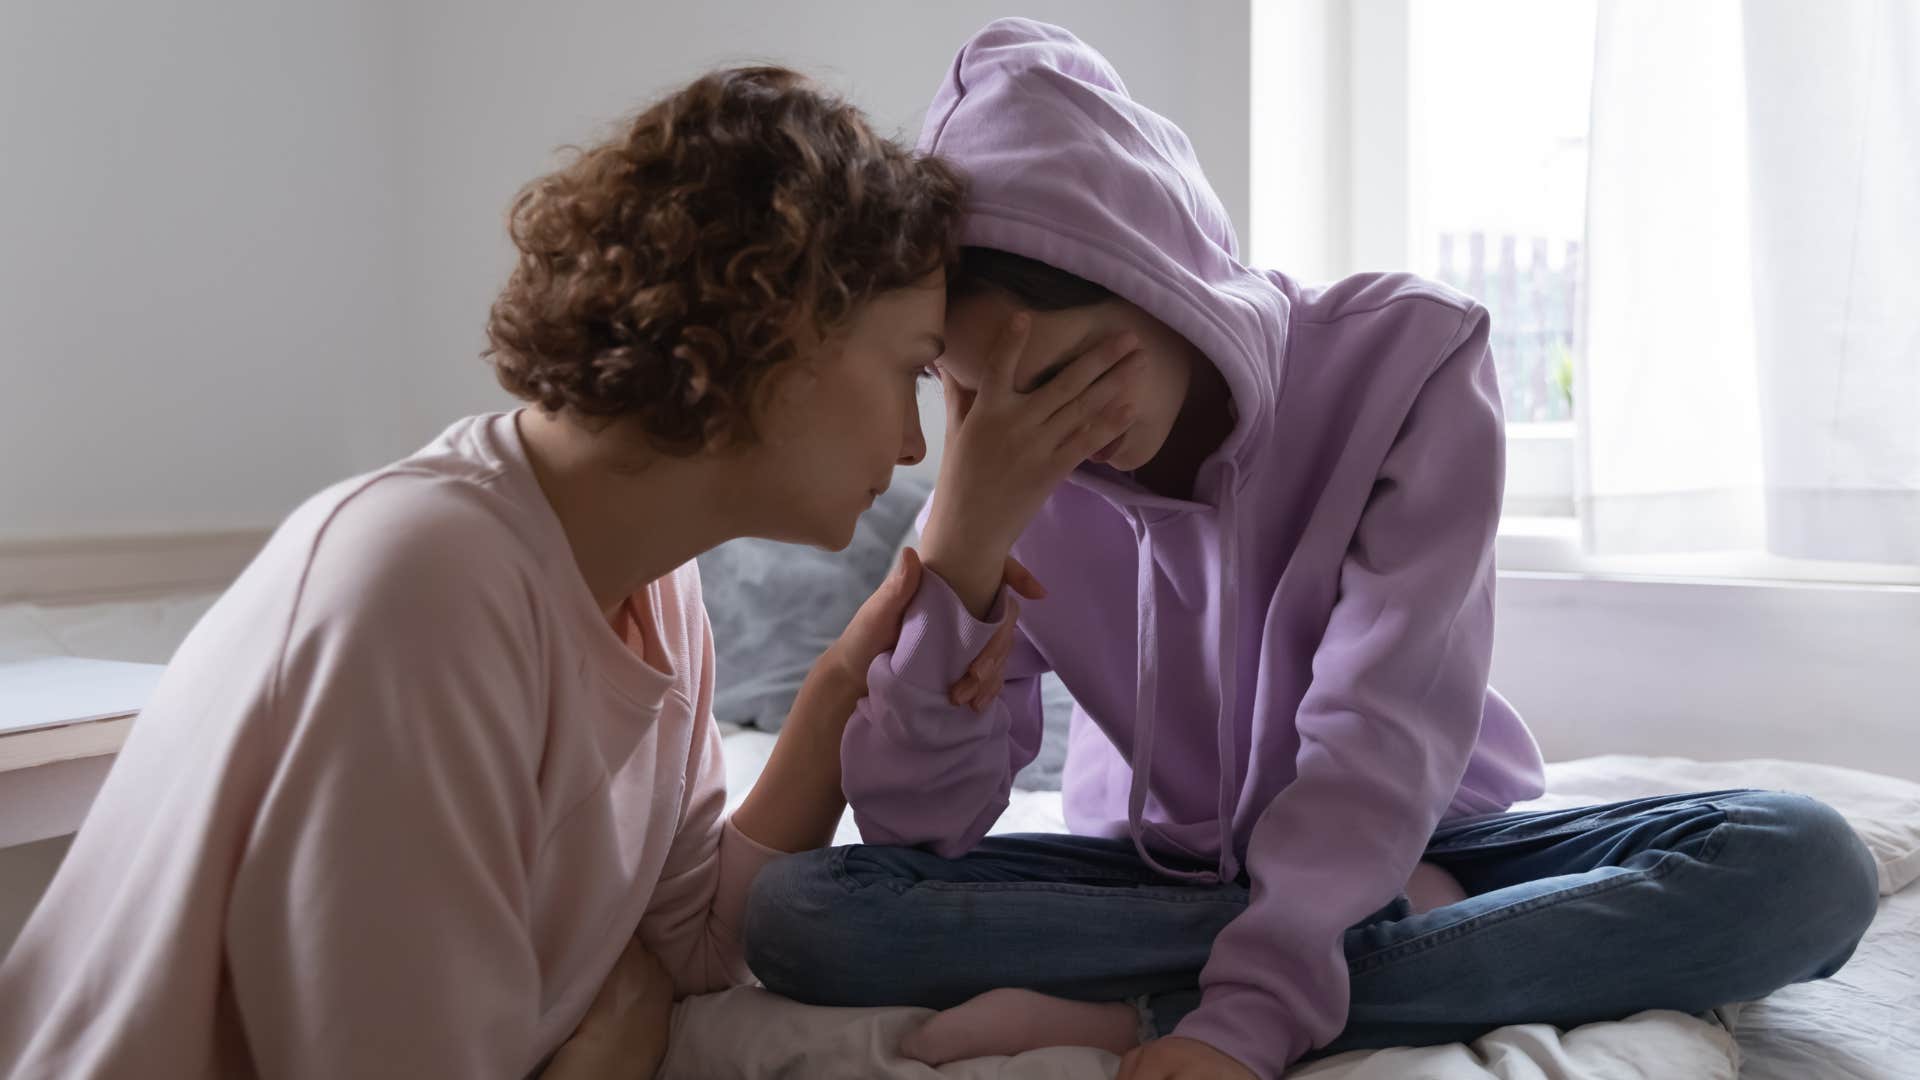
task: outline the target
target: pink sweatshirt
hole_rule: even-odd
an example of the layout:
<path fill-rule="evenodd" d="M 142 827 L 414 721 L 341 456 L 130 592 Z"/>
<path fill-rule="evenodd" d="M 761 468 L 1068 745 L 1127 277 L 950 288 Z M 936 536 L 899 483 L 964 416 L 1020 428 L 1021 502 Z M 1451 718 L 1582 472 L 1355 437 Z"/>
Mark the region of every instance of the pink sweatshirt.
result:
<path fill-rule="evenodd" d="M 636 594 L 626 643 L 606 624 L 533 475 L 511 414 L 464 419 L 414 457 L 324 491 L 296 511 L 184 642 L 126 745 L 52 885 L 0 969 L 0 1075 L 15 1078 L 113 1076 L 522 1077 L 571 1033 L 635 928 L 687 994 L 746 980 L 737 931 L 751 877 L 773 855 L 726 824 L 720 738 L 710 716 L 714 652 L 693 563 Z"/>

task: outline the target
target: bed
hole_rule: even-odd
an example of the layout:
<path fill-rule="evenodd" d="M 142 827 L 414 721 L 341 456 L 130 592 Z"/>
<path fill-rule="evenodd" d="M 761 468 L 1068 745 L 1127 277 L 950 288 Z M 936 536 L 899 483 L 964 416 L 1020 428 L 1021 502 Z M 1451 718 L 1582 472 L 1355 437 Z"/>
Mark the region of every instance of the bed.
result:
<path fill-rule="evenodd" d="M 1880 862 L 1882 902 L 1875 923 L 1852 962 L 1833 980 L 1789 987 L 1760 1002 L 1732 1006 L 1701 1017 L 1658 1011 L 1565 1032 L 1541 1024 L 1507 1027 L 1469 1044 L 1354 1052 L 1296 1067 L 1287 1076 L 1320 1080 L 1381 1080 L 1416 1077 L 1438 1080 L 1608 1080 L 1644 1077 L 1775 1080 L 1889 1080 L 1920 1076 L 1920 884 L 1920 784 L 1850 769 L 1775 761 L 1705 763 L 1673 758 L 1610 756 L 1550 765 L 1548 795 L 1528 807 L 1572 806 L 1674 791 L 1750 787 L 1796 790 L 1824 799 L 1845 814 Z M 724 1080 L 772 1077 L 979 1080 L 1108 1080 L 1118 1060 L 1102 1051 L 1066 1048 L 955 1063 L 937 1069 L 897 1057 L 898 1039 L 929 1013 L 913 1008 L 853 1009 L 809 1007 L 748 987 L 686 1000 L 678 1007 L 663 1076 L 675 1080 Z M 1064 831 L 1058 791 L 1018 790 L 994 832 Z M 725 740 L 731 797 L 741 798 L 763 766 L 776 736 L 755 730 L 731 729 Z M 837 843 L 858 842 L 849 819 L 842 822 Z"/>
<path fill-rule="evenodd" d="M 1774 761 L 1704 763 L 1673 758 L 1614 756 L 1551 764 L 1545 807 L 1604 802 L 1661 792 L 1746 787 L 1793 789 L 1822 798 L 1845 813 L 1880 861 L 1882 898 L 1877 918 L 1850 964 L 1831 980 L 1788 987 L 1767 998 L 1702 1016 L 1655 1012 L 1566 1032 L 1537 1024 L 1505 1028 L 1468 1045 L 1354 1053 L 1296 1068 L 1288 1076 L 1318 1080 L 1607 1080 L 1646 1077 L 1698 1080 L 1909 1080 L 1920 1076 L 1920 836 L 1920 784 L 1843 768 Z M 700 559 L 721 655 L 722 691 L 715 712 L 768 727 L 783 718 L 802 674 L 884 574 L 926 489 L 903 479 L 865 519 L 853 547 L 838 557 L 751 541 L 739 541 Z M 929 1080 L 1108 1080 L 1116 1060 L 1095 1050 L 1063 1049 L 928 1068 L 895 1055 L 898 1039 L 927 1013 L 914 1009 L 828 1009 L 803 1006 L 750 987 L 686 1000 L 678 1009 L 664 1076 L 678 1080 L 872 1077 Z M 0 653 L 79 654 L 162 662 L 213 598 L 210 593 L 168 601 L 58 609 L 0 605 Z M 730 798 L 744 798 L 776 739 L 770 731 L 723 723 Z M 1056 787 L 1070 700 L 1055 680 L 1042 684 L 1049 718 L 1042 757 L 1022 775 L 1032 788 Z M 1017 790 L 995 832 L 1063 831 L 1058 790 Z M 1912 753 L 1886 768 L 1916 775 Z M 858 842 L 850 821 L 843 820 L 837 842 Z"/>
<path fill-rule="evenodd" d="M 1748 787 L 1799 791 L 1823 799 L 1845 814 L 1880 862 L 1882 902 L 1875 923 L 1852 961 L 1832 980 L 1789 987 L 1765 999 L 1695 1016 L 1659 1011 L 1564 1032 L 1542 1024 L 1514 1026 L 1491 1033 L 1472 1044 L 1350 1053 L 1299 1066 L 1287 1075 L 1322 1080 L 1523 1080 L 1609 1080 L 1644 1077 L 1695 1080 L 1909 1080 L 1920 1077 L 1920 883 L 1920 783 L 1847 768 L 1782 761 L 1702 762 L 1678 758 L 1616 755 L 1550 764 L 1547 796 L 1528 806 L 1543 808 L 1603 803 L 1659 793 Z M 924 483 L 904 476 L 862 520 L 852 546 L 837 556 L 739 540 L 700 557 L 706 603 L 714 622 L 721 677 L 714 709 L 724 728 L 730 798 L 741 799 L 761 770 L 806 668 L 878 583 L 901 545 L 912 541 L 913 514 L 927 494 Z M 678 1080 L 725 1080 L 769 1077 L 982 1080 L 1108 1080 L 1117 1060 L 1097 1050 L 1063 1049 L 929 1067 L 897 1056 L 898 1039 L 929 1014 L 916 1008 L 834 1009 L 804 1006 L 749 986 L 685 1001 L 677 1010 L 664 1076 Z M 1042 678 L 1043 742 L 1039 758 L 1022 773 L 996 832 L 1064 832 L 1059 783 L 1072 699 L 1058 679 Z M 836 843 L 859 842 L 850 819 L 843 819 Z M 1888 762 L 1887 770 L 1919 777 L 1905 762 Z"/>

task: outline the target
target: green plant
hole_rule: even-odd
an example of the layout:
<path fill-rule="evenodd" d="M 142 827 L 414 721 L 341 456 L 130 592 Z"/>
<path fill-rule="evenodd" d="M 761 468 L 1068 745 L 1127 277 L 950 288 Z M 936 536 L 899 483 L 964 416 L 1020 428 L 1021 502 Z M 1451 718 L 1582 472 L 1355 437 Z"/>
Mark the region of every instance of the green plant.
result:
<path fill-rule="evenodd" d="M 1551 359 L 1550 379 L 1568 414 L 1572 416 L 1574 405 L 1574 358 L 1572 350 L 1566 344 L 1557 342 L 1552 346 Z"/>

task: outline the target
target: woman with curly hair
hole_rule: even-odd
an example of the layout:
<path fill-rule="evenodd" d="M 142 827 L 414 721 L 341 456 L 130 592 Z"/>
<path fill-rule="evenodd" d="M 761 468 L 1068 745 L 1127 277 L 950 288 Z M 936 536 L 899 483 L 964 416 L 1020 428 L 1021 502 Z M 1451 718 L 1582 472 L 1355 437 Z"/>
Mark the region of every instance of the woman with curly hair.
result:
<path fill-rule="evenodd" d="M 618 135 L 522 191 L 510 217 L 519 262 L 491 314 L 490 355 L 501 384 L 533 407 L 461 420 L 416 455 L 323 491 L 293 513 L 177 652 L 47 894 L 0 971 L 0 1072 L 13 1078 L 127 1076 L 521 1077 L 529 1073 L 646 1075 L 660 1059 L 669 999 L 746 980 L 738 931 L 748 883 L 770 857 L 826 843 L 840 814 L 840 736 L 877 655 L 893 647 L 919 568 L 910 552 L 811 672 L 764 776 L 729 820 L 712 698 L 713 651 L 694 556 L 741 535 L 841 548 L 896 466 L 923 457 L 915 385 L 943 349 L 944 284 L 963 191 L 951 169 L 876 137 L 856 110 L 781 68 L 711 73 L 647 109 Z M 1067 469 L 1119 430 L 1095 394 L 1054 402 L 1046 417 Z M 992 693 L 1005 638 L 983 645 L 971 688 Z"/>

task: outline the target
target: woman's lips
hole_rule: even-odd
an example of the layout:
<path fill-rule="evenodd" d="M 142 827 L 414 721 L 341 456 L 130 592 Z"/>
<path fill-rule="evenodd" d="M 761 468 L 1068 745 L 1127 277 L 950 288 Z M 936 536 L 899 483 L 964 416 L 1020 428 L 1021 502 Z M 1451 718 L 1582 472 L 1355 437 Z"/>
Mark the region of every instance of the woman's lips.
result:
<path fill-rule="evenodd" d="M 1090 460 L 1103 463 L 1111 457 L 1117 450 L 1126 437 L 1126 431 L 1109 443 L 1091 456 Z"/>

